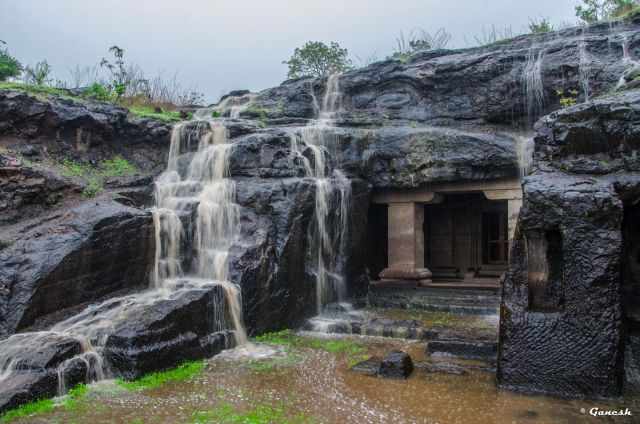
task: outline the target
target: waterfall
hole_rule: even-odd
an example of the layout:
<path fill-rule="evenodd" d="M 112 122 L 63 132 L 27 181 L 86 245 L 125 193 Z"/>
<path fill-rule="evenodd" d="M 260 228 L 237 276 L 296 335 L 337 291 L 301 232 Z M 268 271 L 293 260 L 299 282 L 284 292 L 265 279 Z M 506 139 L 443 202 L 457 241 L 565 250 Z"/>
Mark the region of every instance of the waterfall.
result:
<path fill-rule="evenodd" d="M 194 118 L 206 121 L 212 118 L 214 111 L 221 116 L 227 116 L 234 119 L 240 118 L 240 114 L 249 108 L 257 96 L 257 94 L 252 93 L 249 93 L 238 96 L 230 95 L 226 97 L 213 107 L 201 108 L 195 111 Z"/>
<path fill-rule="evenodd" d="M 627 74 L 629 71 L 636 72 L 632 69 L 639 67 L 640 65 L 637 61 L 634 60 L 631 54 L 630 47 L 630 43 L 628 38 L 626 35 L 622 35 L 621 43 L 623 56 L 622 57 L 623 72 L 619 79 L 615 89 L 621 89 L 627 82 Z"/>
<path fill-rule="evenodd" d="M 187 282 L 194 286 L 214 284 L 224 291 L 229 314 L 233 325 L 237 344 L 244 344 L 247 340 L 246 332 L 242 323 L 241 293 L 238 287 L 229 281 L 228 268 L 229 250 L 240 234 L 239 207 L 234 201 L 236 189 L 234 180 L 229 179 L 229 157 L 232 147 L 228 140 L 226 128 L 218 121 L 201 121 L 194 123 L 179 124 L 174 127 L 167 170 L 156 181 L 156 206 L 153 210 L 156 234 L 156 259 L 154 267 L 153 284 L 157 289 L 169 290 L 177 284 Z M 195 230 L 188 252 L 183 252 L 184 246 L 182 242 L 184 232 L 180 215 L 196 206 Z M 185 272 L 181 266 L 189 252 L 193 253 L 194 259 L 190 269 Z M 197 151 L 192 152 L 196 139 Z M 186 167 L 179 162 L 187 160 Z"/>
<path fill-rule="evenodd" d="M 78 361 L 83 362 L 87 371 L 86 381 L 97 381 L 111 376 L 103 359 L 102 351 L 116 324 L 128 320 L 130 311 L 153 308 L 159 301 L 171 299 L 179 292 L 196 288 L 219 289 L 222 295 L 215 292 L 211 307 L 212 333 L 232 328 L 237 346 L 248 342 L 242 319 L 242 301 L 240 288 L 228 280 L 228 256 L 230 248 L 239 236 L 239 207 L 235 202 L 235 184 L 229 177 L 228 161 L 232 146 L 227 140 L 227 129 L 218 122 L 197 121 L 176 125 L 173 130 L 167 169 L 157 180 L 155 190 L 156 206 L 152 209 L 156 246 L 155 257 L 148 290 L 127 296 L 117 297 L 89 306 L 79 313 L 53 326 L 48 332 L 13 335 L 16 341 L 8 351 L 0 352 L 0 382 L 10 377 L 21 365 L 20 353 L 30 346 L 43 344 L 51 338 L 62 336 L 75 338 L 81 345 L 81 353 L 61 364 L 57 370 L 59 395 L 66 393 L 65 375 L 69 366 Z M 195 209 L 195 224 L 190 223 Z"/>
<path fill-rule="evenodd" d="M 316 283 L 316 309 L 318 314 L 322 313 L 323 306 L 334 301 L 341 302 L 345 300 L 347 293 L 345 274 L 345 260 L 347 248 L 349 224 L 349 206 L 351 195 L 351 183 L 339 169 L 334 169 L 328 158 L 338 159 L 338 140 L 332 121 L 341 108 L 341 95 L 339 81 L 339 74 L 332 74 L 328 79 L 322 100 L 319 104 L 318 118 L 302 129 L 299 136 L 295 133 L 290 133 L 292 158 L 298 158 L 303 164 L 306 177 L 314 179 L 316 190 L 315 196 L 314 221 L 310 237 L 314 244 L 313 249 Z M 303 145 L 309 153 L 309 157 L 303 155 Z"/>
<path fill-rule="evenodd" d="M 545 54 L 545 50 L 540 50 L 537 54 L 531 49 L 527 57 L 527 61 L 523 69 L 522 78 L 525 100 L 528 124 L 532 125 L 534 121 L 544 110 L 544 103 L 545 99 L 542 72 L 542 67 Z"/>
<path fill-rule="evenodd" d="M 585 102 L 589 101 L 590 97 L 589 75 L 590 71 L 590 59 L 587 50 L 585 41 L 581 40 L 578 45 L 579 47 L 579 82 L 583 92 Z"/>
<path fill-rule="evenodd" d="M 530 173 L 533 161 L 534 146 L 534 141 L 532 136 L 517 136 L 517 154 L 520 172 L 520 177 L 521 179 L 525 177 Z"/>

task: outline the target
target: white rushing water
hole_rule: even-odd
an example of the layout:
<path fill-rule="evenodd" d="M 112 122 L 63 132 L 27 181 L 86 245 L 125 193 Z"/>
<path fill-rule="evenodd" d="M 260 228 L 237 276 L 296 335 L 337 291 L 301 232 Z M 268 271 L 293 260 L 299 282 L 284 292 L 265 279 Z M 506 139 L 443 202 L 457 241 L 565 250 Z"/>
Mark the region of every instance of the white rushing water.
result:
<path fill-rule="evenodd" d="M 516 135 L 517 145 L 517 154 L 520 172 L 520 177 L 521 179 L 527 176 L 531 171 L 533 160 L 534 149 L 535 147 L 534 140 L 532 135 Z"/>
<path fill-rule="evenodd" d="M 306 177 L 313 178 L 316 186 L 315 207 L 314 213 L 315 219 L 311 236 L 314 252 L 316 283 L 316 307 L 319 314 L 327 303 L 344 300 L 347 295 L 345 275 L 345 259 L 348 239 L 349 219 L 349 204 L 351 196 L 351 183 L 339 169 L 333 169 L 330 159 L 338 160 L 339 138 L 333 125 L 333 121 L 341 106 L 341 95 L 338 73 L 328 77 L 324 95 L 320 104 L 313 97 L 318 109 L 318 119 L 301 129 L 300 134 L 294 132 L 290 133 L 292 157 L 300 159 L 304 165 Z M 303 155 L 304 148 L 308 151 L 310 157 Z"/>
<path fill-rule="evenodd" d="M 200 108 L 194 113 L 195 119 L 208 120 L 213 116 L 214 112 L 221 116 L 227 116 L 230 118 L 239 118 L 241 113 L 249 108 L 257 96 L 255 93 L 248 93 L 240 96 L 229 96 L 225 98 L 216 105 L 212 107 Z"/>
<path fill-rule="evenodd" d="M 232 146 L 227 139 L 227 130 L 219 121 L 202 121 L 195 123 L 177 124 L 173 131 L 167 170 L 156 181 L 156 207 L 153 211 L 156 231 L 156 257 L 152 285 L 159 290 L 170 290 L 179 283 L 195 286 L 217 285 L 225 292 L 229 315 L 233 324 L 237 344 L 245 344 L 247 339 L 242 320 L 241 292 L 238 287 L 229 281 L 228 270 L 228 257 L 230 249 L 240 234 L 239 207 L 235 202 L 235 182 L 229 178 L 228 162 Z M 190 211 L 196 205 L 195 229 L 188 252 L 183 252 L 184 245 L 182 241 L 185 232 L 180 215 Z M 189 254 L 194 256 L 190 270 L 183 270 L 181 264 Z M 223 328 L 224 316 L 217 315 L 218 327 Z M 191 151 L 197 142 L 196 151 Z M 187 160 L 186 166 L 181 160 Z"/>
<path fill-rule="evenodd" d="M 640 63 L 633 59 L 630 48 L 630 43 L 629 39 L 627 35 L 623 34 L 621 38 L 620 44 L 622 48 L 622 57 L 621 61 L 623 66 L 623 71 L 616 86 L 616 89 L 620 89 L 627 82 L 626 77 L 627 71 L 640 67 Z"/>
<path fill-rule="evenodd" d="M 242 320 L 242 303 L 240 288 L 228 280 L 228 252 L 239 234 L 239 207 L 235 202 L 235 183 L 228 178 L 228 159 L 232 146 L 227 140 L 227 129 L 220 123 L 203 121 L 176 125 L 173 130 L 167 169 L 156 181 L 156 207 L 152 210 L 155 227 L 156 248 L 155 261 L 148 290 L 127 296 L 113 298 L 101 303 L 89 306 L 84 311 L 57 324 L 48 332 L 13 335 L 14 343 L 0 354 L 0 382 L 8 378 L 18 369 L 24 360 L 20 355 L 32 346 L 49 342 L 60 336 L 76 338 L 81 344 L 83 352 L 58 366 L 58 384 L 60 395 L 66 393 L 65 372 L 74 361 L 83 361 L 87 370 L 86 381 L 97 381 L 111 376 L 103 361 L 102 350 L 117 323 L 126 322 L 131 312 L 154 308 L 160 301 L 174 299 L 186 290 L 197 289 L 220 289 L 222 296 L 214 294 L 215 300 L 211 306 L 213 320 L 211 333 L 232 328 L 237 345 L 246 344 L 247 337 Z M 188 221 L 196 209 L 195 225 L 193 229 L 183 227 L 183 220 Z"/>
<path fill-rule="evenodd" d="M 545 100 L 542 70 L 545 54 L 545 50 L 540 50 L 536 53 L 533 47 L 529 52 L 522 74 L 522 84 L 524 88 L 524 92 L 528 125 L 531 126 L 537 118 L 544 110 L 544 104 Z"/>
<path fill-rule="evenodd" d="M 589 78 L 591 66 L 591 60 L 589 54 L 587 50 L 587 45 L 585 41 L 581 40 L 578 45 L 579 53 L 579 82 L 582 89 L 583 94 L 585 102 L 590 100 L 590 85 Z"/>

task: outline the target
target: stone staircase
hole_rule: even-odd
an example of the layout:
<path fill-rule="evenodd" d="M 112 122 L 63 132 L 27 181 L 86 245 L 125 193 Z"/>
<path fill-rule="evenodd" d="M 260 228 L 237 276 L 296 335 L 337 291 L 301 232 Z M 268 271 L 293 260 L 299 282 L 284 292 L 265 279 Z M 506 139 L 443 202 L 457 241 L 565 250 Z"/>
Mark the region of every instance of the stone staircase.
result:
<path fill-rule="evenodd" d="M 413 309 L 435 312 L 444 312 L 469 315 L 494 315 L 499 313 L 500 301 L 499 289 L 494 287 L 486 288 L 469 287 L 465 288 L 452 288 L 451 286 L 435 287 L 390 287 L 371 285 L 368 297 L 369 304 L 373 307 L 388 308 Z"/>

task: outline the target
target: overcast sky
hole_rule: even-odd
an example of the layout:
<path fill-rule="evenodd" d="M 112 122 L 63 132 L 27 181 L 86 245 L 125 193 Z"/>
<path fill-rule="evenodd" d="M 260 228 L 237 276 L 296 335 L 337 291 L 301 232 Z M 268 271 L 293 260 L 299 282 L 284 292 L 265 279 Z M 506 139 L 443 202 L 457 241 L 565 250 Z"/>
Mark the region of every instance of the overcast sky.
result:
<path fill-rule="evenodd" d="M 207 100 L 215 100 L 222 94 L 233 89 L 261 90 L 278 84 L 285 79 L 287 68 L 281 63 L 290 56 L 294 48 L 308 40 L 337 41 L 353 55 L 365 59 L 375 55 L 382 59 L 393 50 L 396 38 L 401 30 L 406 33 L 415 28 L 423 28 L 431 31 L 444 26 L 453 37 L 450 47 L 463 47 L 485 28 L 511 26 L 514 32 L 524 31 L 530 17 L 549 17 L 554 23 L 575 22 L 574 8 L 578 0 L 257 0 L 0 0 L 0 39 L 6 41 L 11 52 L 27 65 L 46 58 L 57 77 L 69 79 L 69 68 L 97 64 L 102 56 L 106 56 L 108 47 L 115 44 L 125 48 L 127 60 L 138 64 L 149 74 L 179 72 L 180 80 L 206 94 Z"/>

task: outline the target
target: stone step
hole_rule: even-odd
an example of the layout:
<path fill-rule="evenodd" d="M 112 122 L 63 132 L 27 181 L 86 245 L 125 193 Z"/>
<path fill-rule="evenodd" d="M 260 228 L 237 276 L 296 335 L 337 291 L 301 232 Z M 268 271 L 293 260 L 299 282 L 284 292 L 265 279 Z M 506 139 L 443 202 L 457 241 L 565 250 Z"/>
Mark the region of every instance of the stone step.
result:
<path fill-rule="evenodd" d="M 497 357 L 497 342 L 479 341 L 456 339 L 445 340 L 438 339 L 427 342 L 426 353 L 430 355 L 448 355 L 466 359 L 480 359 L 494 362 Z"/>

